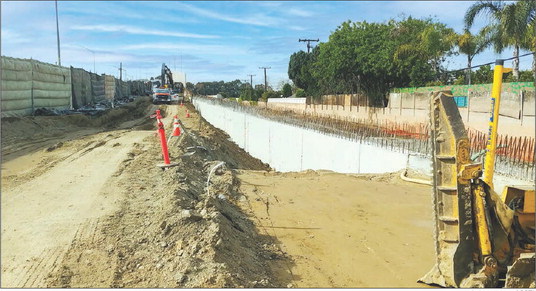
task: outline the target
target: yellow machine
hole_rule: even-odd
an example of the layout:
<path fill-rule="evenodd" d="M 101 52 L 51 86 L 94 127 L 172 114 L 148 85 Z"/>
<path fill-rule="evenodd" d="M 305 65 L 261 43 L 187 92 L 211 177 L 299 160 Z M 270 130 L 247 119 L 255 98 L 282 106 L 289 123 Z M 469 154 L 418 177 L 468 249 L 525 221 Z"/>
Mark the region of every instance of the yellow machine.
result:
<path fill-rule="evenodd" d="M 491 112 L 489 136 L 484 164 L 471 162 L 470 143 L 457 106 L 450 92 L 440 92 L 432 98 L 430 111 L 433 154 L 433 191 L 432 195 L 435 220 L 436 263 L 430 272 L 419 280 L 424 283 L 439 285 L 445 287 L 492 287 L 535 288 L 535 198 L 534 187 L 505 187 L 502 198 L 493 191 L 493 180 L 501 88 L 504 69 L 502 60 L 497 60 L 494 70 L 494 77 L 491 100 Z"/>

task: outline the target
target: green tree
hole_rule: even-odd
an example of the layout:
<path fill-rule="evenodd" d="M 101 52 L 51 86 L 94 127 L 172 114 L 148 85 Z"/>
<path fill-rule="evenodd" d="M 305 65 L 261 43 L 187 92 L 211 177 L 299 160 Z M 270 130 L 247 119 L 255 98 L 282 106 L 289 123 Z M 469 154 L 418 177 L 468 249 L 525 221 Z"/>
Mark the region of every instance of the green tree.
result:
<path fill-rule="evenodd" d="M 397 46 L 394 56 L 397 72 L 397 82 L 402 85 L 406 84 L 413 87 L 422 86 L 429 83 L 443 83 L 448 82 L 443 64 L 447 56 L 450 56 L 456 40 L 456 35 L 454 31 L 443 23 L 437 22 L 430 18 L 422 19 L 417 19 L 409 17 L 398 21 L 392 20 L 390 23 L 394 26 L 392 32 L 392 37 L 396 40 Z"/>
<path fill-rule="evenodd" d="M 187 82 L 186 85 L 186 89 L 189 91 L 193 92 L 195 87 L 193 83 L 189 82 Z"/>
<path fill-rule="evenodd" d="M 459 51 L 467 56 L 467 67 L 466 76 L 467 82 L 470 86 L 471 82 L 471 67 L 473 58 L 478 54 L 484 51 L 490 44 L 490 39 L 486 38 L 484 34 L 472 35 L 469 30 L 466 29 L 463 34 L 458 36 L 457 44 Z"/>
<path fill-rule="evenodd" d="M 390 26 L 383 24 L 347 21 L 341 24 L 330 36 L 328 42 L 319 44 L 315 48 L 319 48 L 319 55 L 314 65 L 315 69 L 313 73 L 319 85 L 321 94 L 338 93 L 355 93 L 362 91 L 367 95 L 372 103 L 380 104 L 393 80 L 394 64 L 392 60 L 395 44 L 390 35 Z"/>
<path fill-rule="evenodd" d="M 399 66 L 402 72 L 409 71 L 412 85 L 417 86 L 430 79 L 430 73 L 435 74 L 433 78 L 437 78 L 443 72 L 442 64 L 447 56 L 452 55 L 452 49 L 456 41 L 457 35 L 453 30 L 442 23 L 435 22 L 430 18 L 422 20 L 409 17 L 398 22 L 394 22 L 393 36 L 397 39 L 398 46 L 395 52 L 394 57 L 395 61 L 399 62 Z M 414 66 L 422 73 L 419 77 L 418 72 L 409 69 Z"/>
<path fill-rule="evenodd" d="M 519 52 L 526 40 L 527 35 L 527 31 L 534 20 L 534 1 L 519 1 L 511 3 L 506 3 L 503 1 L 482 0 L 472 5 L 467 11 L 464 20 L 467 30 L 473 25 L 474 21 L 478 14 L 484 14 L 491 22 L 480 31 L 488 36 L 493 44 L 495 51 L 498 53 L 502 52 L 506 47 L 513 47 L 513 75 L 515 80 L 519 80 Z"/>
<path fill-rule="evenodd" d="M 485 84 L 492 83 L 493 77 L 493 72 L 490 65 L 487 65 L 479 67 L 479 69 L 474 72 L 474 74 L 473 78 L 475 82 L 473 83 L 478 84 Z"/>
<path fill-rule="evenodd" d="M 288 76 L 297 87 L 302 88 L 307 92 L 312 93 L 318 91 L 317 81 L 313 75 L 315 69 L 314 64 L 317 58 L 319 50 L 317 46 L 309 53 L 302 51 L 297 52 L 292 54 L 289 59 Z"/>
<path fill-rule="evenodd" d="M 282 93 L 283 97 L 288 97 L 292 95 L 292 88 L 290 84 L 286 83 L 285 83 L 282 88 Z"/>
<path fill-rule="evenodd" d="M 295 96 L 298 97 L 306 97 L 306 94 L 304 90 L 300 88 L 297 88 L 296 91 Z"/>
<path fill-rule="evenodd" d="M 532 58 L 532 81 L 536 83 L 536 21 L 534 15 L 533 18 L 529 25 L 529 28 L 525 34 L 523 41 L 521 44 L 521 47 L 532 52 L 533 53 Z"/>
<path fill-rule="evenodd" d="M 263 92 L 262 95 L 261 99 L 265 101 L 269 98 L 280 98 L 281 92 L 277 91 L 265 91 L 267 92 Z"/>

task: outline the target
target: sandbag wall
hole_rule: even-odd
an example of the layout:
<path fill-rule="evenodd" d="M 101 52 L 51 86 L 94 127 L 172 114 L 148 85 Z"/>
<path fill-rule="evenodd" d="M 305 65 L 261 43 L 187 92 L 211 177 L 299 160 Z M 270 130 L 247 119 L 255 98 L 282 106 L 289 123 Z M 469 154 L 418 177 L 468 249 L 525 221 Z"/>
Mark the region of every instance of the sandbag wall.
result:
<path fill-rule="evenodd" d="M 55 109 L 69 109 L 71 106 L 72 91 L 71 86 L 71 72 L 69 68 L 67 68 L 32 60 L 32 92 L 34 109 L 40 108 Z"/>
<path fill-rule="evenodd" d="M 92 81 L 90 73 L 80 68 L 75 68 L 71 67 L 72 87 L 73 108 L 76 109 L 88 104 L 94 103 Z"/>
<path fill-rule="evenodd" d="M 21 59 L 2 56 L 1 61 L 2 66 L 1 83 L 1 117 L 13 116 L 30 115 L 38 108 L 57 109 L 77 109 L 86 105 L 106 101 L 110 102 L 114 100 L 135 95 L 145 95 L 150 88 L 144 81 L 121 81 L 109 75 L 98 75 L 94 73 L 90 73 L 80 68 L 62 67 L 30 59 Z"/>
<path fill-rule="evenodd" d="M 105 75 L 104 80 L 104 87 L 105 99 L 107 99 L 109 101 L 113 100 L 116 93 L 116 84 L 115 79 L 114 77 L 109 75 Z"/>
<path fill-rule="evenodd" d="M 7 116 L 26 115 L 31 114 L 33 106 L 32 91 L 32 60 L 24 59 L 13 59 L 15 58 L 2 57 L 1 60 L 2 67 L 1 78 L 1 116 L 3 117 Z"/>
<path fill-rule="evenodd" d="M 2 117 L 9 116 L 26 115 L 31 114 L 36 108 L 59 109 L 67 109 L 71 107 L 71 100 L 72 96 L 71 87 L 71 72 L 69 68 L 62 67 L 30 59 L 20 59 L 2 56 L 2 76 L 1 81 Z"/>
<path fill-rule="evenodd" d="M 105 75 L 98 75 L 94 73 L 90 73 L 92 92 L 93 102 L 95 103 L 100 102 L 106 100 L 105 93 Z"/>

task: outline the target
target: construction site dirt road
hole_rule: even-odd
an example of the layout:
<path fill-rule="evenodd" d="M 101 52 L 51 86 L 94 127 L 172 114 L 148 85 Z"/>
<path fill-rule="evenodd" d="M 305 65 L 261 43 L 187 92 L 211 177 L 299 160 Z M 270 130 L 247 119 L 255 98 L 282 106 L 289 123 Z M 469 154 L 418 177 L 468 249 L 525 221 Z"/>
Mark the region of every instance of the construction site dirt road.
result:
<path fill-rule="evenodd" d="M 196 287 L 424 287 L 416 282 L 434 263 L 430 187 L 401 181 L 398 173 L 379 175 L 349 175 L 318 171 L 279 174 L 232 143 L 225 133 L 205 122 L 190 105 L 152 105 L 148 98 L 139 98 L 135 102 L 92 118 L 80 115 L 68 116 L 9 118 L 2 120 L 1 287 L 127 287 L 131 288 Z M 164 171 L 155 166 L 162 162 L 154 119 L 148 117 L 160 107 L 169 134 L 173 115 L 177 114 L 186 133 L 170 140 L 170 158 L 178 166 Z M 210 171 L 223 161 L 225 165 L 217 169 L 207 182 Z M 192 116 L 186 119 L 186 108 Z"/>

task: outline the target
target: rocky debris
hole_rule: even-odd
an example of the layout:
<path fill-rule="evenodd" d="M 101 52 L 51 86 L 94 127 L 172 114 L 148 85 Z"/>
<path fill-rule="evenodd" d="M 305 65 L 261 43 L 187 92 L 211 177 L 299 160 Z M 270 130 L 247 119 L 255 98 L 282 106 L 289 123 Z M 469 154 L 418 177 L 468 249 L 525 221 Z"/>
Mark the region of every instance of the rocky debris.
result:
<path fill-rule="evenodd" d="M 80 114 L 82 113 L 73 110 L 65 109 L 61 109 L 51 108 L 53 109 L 45 108 L 37 108 L 36 110 L 35 108 L 33 115 L 36 116 L 56 116 L 63 115 L 76 114 Z"/>

